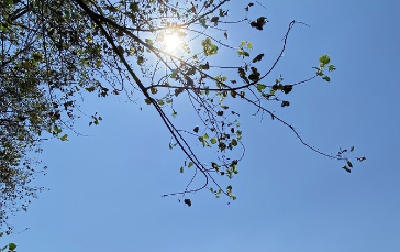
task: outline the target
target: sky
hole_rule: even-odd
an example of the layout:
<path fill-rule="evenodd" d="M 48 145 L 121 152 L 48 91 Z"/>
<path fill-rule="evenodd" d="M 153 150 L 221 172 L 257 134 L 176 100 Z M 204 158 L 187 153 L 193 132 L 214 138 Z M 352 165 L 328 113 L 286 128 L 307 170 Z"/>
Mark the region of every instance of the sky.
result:
<path fill-rule="evenodd" d="M 177 200 L 181 197 L 160 197 L 164 194 L 182 191 L 190 178 L 190 172 L 179 174 L 183 155 L 168 149 L 170 136 L 154 109 L 146 105 L 128 103 L 122 97 L 102 98 L 86 97 L 83 109 L 100 113 L 103 119 L 100 125 L 89 128 L 85 119 L 77 124 L 78 130 L 90 136 L 70 135 L 68 142 L 50 141 L 43 145 L 44 153 L 42 157 L 49 168 L 46 176 L 37 178 L 37 183 L 50 189 L 33 202 L 27 212 L 18 214 L 13 220 L 15 231 L 29 229 L 0 239 L 2 244 L 12 241 L 18 245 L 17 251 L 55 251 L 59 252 L 108 251 L 184 251 L 321 252 L 350 252 L 400 251 L 400 182 L 398 155 L 400 113 L 396 112 L 400 106 L 398 78 L 400 51 L 400 37 L 397 18 L 400 5 L 399 1 L 342 1 L 290 0 L 270 1 L 260 0 L 265 9 L 256 4 L 255 14 L 266 16 L 269 21 L 263 32 L 241 30 L 229 34 L 230 39 L 252 40 L 255 50 L 266 51 L 266 64 L 276 56 L 282 43 L 282 38 L 291 20 L 303 21 L 311 26 L 295 26 L 288 42 L 288 48 L 273 78 L 281 74 L 289 82 L 312 76 L 311 66 L 317 65 L 319 56 L 328 53 L 337 69 L 330 83 L 318 80 L 294 89 L 290 95 L 291 107 L 276 110 L 277 114 L 293 124 L 307 142 L 328 153 L 336 153 L 340 147 L 355 146 L 355 156 L 366 156 L 368 161 L 356 164 L 351 175 L 341 169 L 343 163 L 316 154 L 299 143 L 293 133 L 277 122 L 252 116 L 253 110 L 247 109 L 241 118 L 246 153 L 238 174 L 232 181 L 223 181 L 233 185 L 237 199 L 227 206 L 227 198 L 216 199 L 206 190 L 190 196 L 193 204 L 190 208 Z M 230 2 L 232 19 L 247 2 L 237 1 Z M 190 126 L 191 116 L 186 115 L 177 120 Z"/>

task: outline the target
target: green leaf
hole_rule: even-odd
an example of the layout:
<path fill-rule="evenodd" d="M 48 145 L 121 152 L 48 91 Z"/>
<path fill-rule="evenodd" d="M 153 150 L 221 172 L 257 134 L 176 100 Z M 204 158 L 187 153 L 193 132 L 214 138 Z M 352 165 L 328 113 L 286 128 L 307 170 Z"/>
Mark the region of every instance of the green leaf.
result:
<path fill-rule="evenodd" d="M 331 78 L 327 76 L 325 76 L 321 78 L 328 82 L 332 81 L 331 80 Z"/>
<path fill-rule="evenodd" d="M 193 166 L 193 162 L 189 162 L 188 167 L 191 168 L 189 167 Z"/>
<path fill-rule="evenodd" d="M 202 41 L 201 44 L 203 48 L 203 52 L 206 56 L 210 56 L 214 55 L 218 53 L 219 47 L 214 44 L 212 44 L 211 39 L 208 37 Z"/>
<path fill-rule="evenodd" d="M 145 39 L 145 43 L 147 43 L 147 44 L 152 46 L 154 43 L 151 39 Z"/>
<path fill-rule="evenodd" d="M 42 61 L 43 57 L 41 53 L 33 53 L 32 58 L 33 56 L 33 60 L 36 62 L 38 62 Z"/>
<path fill-rule="evenodd" d="M 61 133 L 62 131 L 62 129 L 59 129 L 57 125 L 54 125 L 54 133 L 57 134 Z"/>
<path fill-rule="evenodd" d="M 138 56 L 137 59 L 137 63 L 138 65 L 142 65 L 144 61 L 144 60 L 143 56 Z"/>
<path fill-rule="evenodd" d="M 237 140 L 233 139 L 231 142 L 231 143 L 233 146 L 237 146 Z"/>
<path fill-rule="evenodd" d="M 214 144 L 218 141 L 214 138 L 213 138 L 209 141 L 213 144 Z"/>
<path fill-rule="evenodd" d="M 213 168 L 218 172 L 219 172 L 219 170 L 220 166 L 218 164 L 211 162 L 213 163 L 211 163 Z"/>
<path fill-rule="evenodd" d="M 181 166 L 180 169 L 180 173 L 184 173 L 184 167 Z"/>
<path fill-rule="evenodd" d="M 164 100 L 158 100 L 158 105 L 162 106 L 165 105 L 165 104 Z"/>
<path fill-rule="evenodd" d="M 259 83 L 256 87 L 259 92 L 262 92 L 266 87 L 266 85 L 260 84 Z"/>
<path fill-rule="evenodd" d="M 138 2 L 131 2 L 130 4 L 130 8 L 132 12 L 137 12 L 138 10 Z"/>
<path fill-rule="evenodd" d="M 68 134 L 64 134 L 60 139 L 62 141 L 68 141 Z"/>
<path fill-rule="evenodd" d="M 16 244 L 12 243 L 9 243 L 9 249 L 10 251 L 14 251 L 16 248 L 17 247 Z"/>
<path fill-rule="evenodd" d="M 203 139 L 209 139 L 209 136 L 206 132 L 203 136 Z"/>
<path fill-rule="evenodd" d="M 325 55 L 324 55 L 319 58 L 319 62 L 324 65 L 325 65 L 329 64 L 331 60 L 330 57 L 331 56 Z"/>

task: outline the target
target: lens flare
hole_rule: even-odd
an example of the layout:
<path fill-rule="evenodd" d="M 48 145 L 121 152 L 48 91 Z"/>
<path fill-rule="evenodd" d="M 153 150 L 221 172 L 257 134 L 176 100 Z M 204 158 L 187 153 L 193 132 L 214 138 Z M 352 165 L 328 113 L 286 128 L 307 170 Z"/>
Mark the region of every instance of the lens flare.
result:
<path fill-rule="evenodd" d="M 164 46 L 166 51 L 170 53 L 175 51 L 179 46 L 181 44 L 181 40 L 177 33 L 170 33 L 165 35 L 164 36 Z"/>

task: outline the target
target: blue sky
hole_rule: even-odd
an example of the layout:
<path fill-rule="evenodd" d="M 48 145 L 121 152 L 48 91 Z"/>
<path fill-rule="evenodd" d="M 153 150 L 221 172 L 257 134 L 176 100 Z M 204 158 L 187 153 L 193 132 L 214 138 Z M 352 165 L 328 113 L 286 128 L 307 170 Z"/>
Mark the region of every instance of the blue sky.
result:
<path fill-rule="evenodd" d="M 306 141 L 326 152 L 335 153 L 339 148 L 355 145 L 356 153 L 367 157 L 367 161 L 356 165 L 352 174 L 345 173 L 340 162 L 317 155 L 300 144 L 293 133 L 278 122 L 251 116 L 254 111 L 249 109 L 241 118 L 247 154 L 240 166 L 239 174 L 230 182 L 238 199 L 227 206 L 227 199 L 214 199 L 212 194 L 206 191 L 190 196 L 194 205 L 189 209 L 175 197 L 161 198 L 161 194 L 183 190 L 191 174 L 178 174 L 183 157 L 179 152 L 167 150 L 170 136 L 153 109 L 142 104 L 129 104 L 119 97 L 101 99 L 86 97 L 83 109 L 87 111 L 98 111 L 104 119 L 99 126 L 88 128 L 85 119 L 77 125 L 79 131 L 91 135 L 87 137 L 71 135 L 68 142 L 52 141 L 45 143 L 43 158 L 50 167 L 46 176 L 38 179 L 36 183 L 51 188 L 32 204 L 27 213 L 21 213 L 13 219 L 17 231 L 29 227 L 27 231 L 1 239 L 2 244 L 13 240 L 18 246 L 18 251 L 55 251 L 59 252 L 108 251 L 230 251 L 275 252 L 400 251 L 400 219 L 398 146 L 400 142 L 398 84 L 400 41 L 397 16 L 400 5 L 397 1 L 304 1 L 282 0 L 278 1 L 260 1 L 267 9 L 257 8 L 256 13 L 268 17 L 269 21 L 264 32 L 246 31 L 229 34 L 231 39 L 251 40 L 256 50 L 267 51 L 266 63 L 277 55 L 282 38 L 290 21 L 294 19 L 307 23 L 312 27 L 296 26 L 290 38 L 287 51 L 273 77 L 282 74 L 289 83 L 314 74 L 310 67 L 316 65 L 321 54 L 329 54 L 337 68 L 329 85 L 320 79 L 294 89 L 290 95 L 291 107 L 275 110 L 298 129 Z M 231 1 L 237 10 L 248 2 Z M 192 119 L 187 115 L 176 120 L 187 124 Z"/>

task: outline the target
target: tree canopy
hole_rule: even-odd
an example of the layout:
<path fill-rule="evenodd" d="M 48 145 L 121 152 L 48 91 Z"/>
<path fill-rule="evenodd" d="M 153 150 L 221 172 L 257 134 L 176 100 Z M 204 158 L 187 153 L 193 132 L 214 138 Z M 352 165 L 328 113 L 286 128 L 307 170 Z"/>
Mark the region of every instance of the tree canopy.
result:
<path fill-rule="evenodd" d="M 295 25 L 308 26 L 302 22 L 291 21 L 283 34 L 282 47 L 270 65 L 264 64 L 265 53 L 255 54 L 251 38 L 245 39 L 238 44 L 231 44 L 229 34 L 238 24 L 266 36 L 263 31 L 269 20 L 264 16 L 252 16 L 252 8 L 261 3 L 233 1 L 243 7 L 243 19 L 232 19 L 228 7 L 229 0 L 188 0 L 184 1 L 164 0 L 116 1 L 94 0 L 5 0 L 0 3 L 0 34 L 1 38 L 0 69 L 0 158 L 2 191 L 0 199 L 1 223 L 5 224 L 11 212 L 25 208 L 42 188 L 31 186 L 30 181 L 46 167 L 34 157 L 36 152 L 41 152 L 40 143 L 53 137 L 66 142 L 71 131 L 80 134 L 74 130 L 74 122 L 81 117 L 89 119 L 89 125 L 98 124 L 103 119 L 98 114 L 88 115 L 79 108 L 85 93 L 97 93 L 100 98 L 122 95 L 128 100 L 153 107 L 172 138 L 168 148 L 181 150 L 187 156 L 180 167 L 181 174 L 190 168 L 193 176 L 183 191 L 165 195 L 186 195 L 207 188 L 217 197 L 224 195 L 234 200 L 233 188 L 222 177 L 231 178 L 238 173 L 239 164 L 244 155 L 243 134 L 241 127 L 239 103 L 256 107 L 256 115 L 268 117 L 286 126 L 305 147 L 318 154 L 345 162 L 344 169 L 350 173 L 353 165 L 346 155 L 347 149 L 334 154 L 322 152 L 305 141 L 291 124 L 269 109 L 266 104 L 277 104 L 283 109 L 290 106 L 288 96 L 294 88 L 321 77 L 324 82 L 331 82 L 330 73 L 336 69 L 328 55 L 322 55 L 310 69 L 312 75 L 295 83 L 286 83 L 283 77 L 274 71 L 285 51 L 291 31 Z M 175 122 L 180 112 L 176 100 L 183 98 L 199 119 L 189 128 L 182 128 Z M 197 179 L 204 179 L 200 186 L 194 187 L 192 182 Z M 207 154 L 196 152 L 197 146 L 204 147 Z M 191 199 L 186 196 L 184 203 L 191 207 Z M 358 157 L 357 161 L 364 161 L 366 157 Z M 223 60 L 229 57 L 237 60 Z"/>

